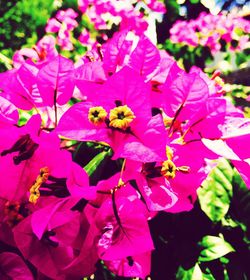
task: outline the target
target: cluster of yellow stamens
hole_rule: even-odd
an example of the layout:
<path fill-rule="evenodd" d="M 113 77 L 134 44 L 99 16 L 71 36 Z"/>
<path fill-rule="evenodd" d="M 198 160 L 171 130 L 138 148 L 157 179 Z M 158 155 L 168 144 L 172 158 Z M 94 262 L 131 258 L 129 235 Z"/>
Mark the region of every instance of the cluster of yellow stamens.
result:
<path fill-rule="evenodd" d="M 40 169 L 40 173 L 37 177 L 35 182 L 31 187 L 29 191 L 30 192 L 29 201 L 30 202 L 34 204 L 36 203 L 40 196 L 40 193 L 39 188 L 41 187 L 42 183 L 44 183 L 48 180 L 49 174 L 49 168 L 47 167 L 45 167 Z"/>
<path fill-rule="evenodd" d="M 118 128 L 124 130 L 128 128 L 135 117 L 134 113 L 132 111 L 127 105 L 122 105 L 124 106 L 119 106 L 114 108 L 110 110 L 109 117 L 109 127 Z M 89 121 L 95 125 L 99 125 L 105 122 L 107 116 L 107 112 L 106 111 L 103 107 L 99 106 L 95 107 L 93 107 L 89 109 L 88 118 Z"/>
<path fill-rule="evenodd" d="M 166 148 L 166 154 L 168 159 L 162 163 L 161 173 L 162 175 L 163 176 L 168 179 L 174 179 L 176 175 L 176 171 L 180 171 L 184 173 L 188 173 L 190 172 L 190 168 L 187 166 L 176 167 L 176 166 L 172 160 L 173 158 L 173 151 L 168 145 Z"/>
<path fill-rule="evenodd" d="M 173 179 L 176 175 L 176 171 L 177 169 L 175 165 L 172 160 L 168 160 L 170 159 L 167 160 L 162 163 L 161 174 L 168 179 Z"/>
<path fill-rule="evenodd" d="M 122 106 L 120 106 L 116 107 L 110 111 L 109 119 L 110 121 L 109 125 L 112 127 L 117 128 L 124 130 L 129 127 L 130 123 L 132 122 L 135 117 L 135 116 L 131 109 L 126 105 Z"/>
<path fill-rule="evenodd" d="M 167 127 L 167 128 L 171 126 L 173 120 L 174 119 L 170 117 L 165 113 L 163 109 L 160 109 L 163 120 L 165 127 Z"/>
<path fill-rule="evenodd" d="M 95 125 L 97 125 L 102 124 L 105 120 L 107 116 L 107 113 L 105 109 L 101 106 L 96 106 L 98 107 L 93 107 L 89 109 L 88 118 L 89 121 Z"/>
<path fill-rule="evenodd" d="M 172 149 L 168 146 L 166 148 L 166 154 L 168 159 L 162 163 L 161 174 L 168 179 L 173 179 L 175 177 L 177 168 L 176 167 L 172 160 L 173 158 L 173 153 Z"/>

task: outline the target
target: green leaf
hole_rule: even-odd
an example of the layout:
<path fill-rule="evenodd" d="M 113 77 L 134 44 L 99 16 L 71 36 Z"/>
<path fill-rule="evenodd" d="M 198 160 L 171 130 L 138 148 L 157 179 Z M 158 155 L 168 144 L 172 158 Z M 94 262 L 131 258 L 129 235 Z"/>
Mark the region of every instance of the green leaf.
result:
<path fill-rule="evenodd" d="M 195 266 L 187 270 L 180 266 L 177 272 L 176 277 L 177 280 L 203 280 L 202 273 L 202 272 L 197 262 L 195 265 Z"/>
<path fill-rule="evenodd" d="M 36 114 L 36 111 L 34 109 L 28 110 L 30 111 L 18 109 L 19 115 L 18 125 L 21 126 L 25 125 L 29 119 L 30 119 L 33 114 Z"/>
<path fill-rule="evenodd" d="M 232 185 L 233 183 L 233 191 L 232 208 L 231 213 L 233 216 L 237 221 L 236 223 L 238 223 L 241 227 L 243 231 L 248 231 L 249 233 L 250 225 L 250 192 L 248 188 L 237 170 L 234 168 L 233 180 Z"/>
<path fill-rule="evenodd" d="M 239 226 L 243 228 L 244 230 L 245 228 L 243 224 L 241 226 L 241 223 L 232 219 L 232 218 L 228 216 L 227 218 L 227 216 L 225 217 L 221 220 L 222 227 L 223 226 L 234 228 L 239 227 Z"/>
<path fill-rule="evenodd" d="M 235 186 L 237 185 L 239 189 L 241 189 L 243 191 L 247 191 L 248 189 L 240 174 L 239 173 L 235 167 L 233 170 L 233 185 Z"/>
<path fill-rule="evenodd" d="M 111 149 L 107 150 L 109 151 L 103 151 L 96 155 L 84 168 L 84 169 L 90 177 L 93 173 L 94 173 L 96 169 L 100 164 L 106 157 L 106 156 L 110 156 L 111 154 Z"/>
<path fill-rule="evenodd" d="M 228 264 L 229 263 L 229 259 L 225 257 L 221 257 L 220 260 L 220 262 L 224 264 Z"/>
<path fill-rule="evenodd" d="M 198 196 L 201 208 L 205 213 L 213 222 L 217 222 L 221 220 L 225 215 L 228 211 L 230 203 L 232 196 L 232 182 L 234 173 L 232 168 L 228 161 L 224 159 L 220 159 L 217 166 L 213 169 L 206 180 L 202 183 L 202 187 L 198 189 Z"/>
<path fill-rule="evenodd" d="M 201 251 L 198 260 L 202 262 L 205 262 L 214 260 L 222 257 L 227 254 L 231 252 L 235 252 L 235 249 L 227 242 L 222 238 L 221 237 L 206 235 L 208 236 L 203 237 L 202 241 L 198 244 L 203 248 Z"/>
<path fill-rule="evenodd" d="M 244 53 L 238 52 L 240 53 L 236 53 L 236 57 L 235 61 L 237 66 L 241 66 L 240 65 L 248 60 L 248 58 Z"/>
<path fill-rule="evenodd" d="M 178 269 L 176 276 L 176 279 L 179 280 L 215 280 L 215 279 L 208 268 L 207 270 L 209 271 L 203 272 L 201 269 L 198 263 L 196 263 L 195 266 L 187 270 L 180 266 Z"/>
<path fill-rule="evenodd" d="M 205 274 L 203 271 L 203 278 L 201 279 L 206 280 L 216 280 L 209 269 L 207 267 L 206 272 Z"/>
<path fill-rule="evenodd" d="M 228 273 L 226 269 L 225 268 L 223 272 L 224 274 L 224 280 L 230 280 L 229 277 Z"/>

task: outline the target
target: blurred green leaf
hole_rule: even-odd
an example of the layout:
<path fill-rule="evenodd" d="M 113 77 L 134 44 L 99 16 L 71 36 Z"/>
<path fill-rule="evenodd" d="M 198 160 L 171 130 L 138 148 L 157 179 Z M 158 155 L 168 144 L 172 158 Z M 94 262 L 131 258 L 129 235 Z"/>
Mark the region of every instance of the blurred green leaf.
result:
<path fill-rule="evenodd" d="M 248 231 L 247 235 L 250 235 L 250 192 L 238 171 L 234 168 L 233 171 L 233 178 L 232 182 L 233 186 L 233 198 L 232 202 L 233 206 L 232 213 L 237 221 L 236 223 L 238 223 L 241 227 L 243 231 Z"/>
<path fill-rule="evenodd" d="M 215 279 L 211 273 L 210 271 L 206 271 L 206 273 L 203 272 L 200 267 L 198 263 L 196 263 L 195 266 L 187 270 L 180 266 L 178 269 L 176 276 L 176 279 L 179 280 L 215 280 Z"/>
<path fill-rule="evenodd" d="M 1 1 L 0 10 L 1 17 L 0 18 L 0 49 L 1 53 L 6 56 L 10 59 L 13 55 L 15 51 L 24 47 L 32 47 L 36 42 L 38 38 L 40 39 L 45 33 L 45 26 L 54 9 L 53 2 L 55 1 L 51 0 L 46 1 L 40 0 L 33 1 L 27 0 L 12 0 L 8 1 Z M 4 70 L 9 69 L 5 62 L 1 60 L 0 63 L 0 70 Z"/>
<path fill-rule="evenodd" d="M 239 189 L 244 190 L 242 191 L 247 190 L 248 190 L 247 186 L 246 185 L 239 173 L 235 167 L 233 170 L 233 180 L 232 182 L 235 187 L 237 185 Z"/>
<path fill-rule="evenodd" d="M 236 52 L 236 56 L 235 61 L 237 66 L 239 66 L 243 63 L 248 61 L 249 57 L 242 52 L 238 52 L 237 54 Z"/>
<path fill-rule="evenodd" d="M 36 114 L 36 111 L 33 109 L 29 110 L 29 111 L 18 109 L 19 115 L 18 125 L 21 126 L 25 125 L 29 119 L 30 119 L 32 115 Z"/>
<path fill-rule="evenodd" d="M 212 275 L 210 271 L 206 272 L 208 273 L 203 273 L 203 278 L 201 279 L 206 280 L 216 280 L 213 275 Z"/>
<path fill-rule="evenodd" d="M 220 262 L 224 264 L 228 264 L 229 263 L 229 259 L 225 257 L 221 257 L 220 260 Z"/>
<path fill-rule="evenodd" d="M 218 165 L 213 169 L 206 180 L 202 183 L 202 187 L 198 191 L 198 196 L 201 208 L 205 213 L 213 222 L 217 222 L 221 220 L 225 215 L 228 211 L 232 195 L 232 181 L 234 173 L 232 168 L 228 161 L 224 159 L 218 160 Z"/>
<path fill-rule="evenodd" d="M 235 228 L 240 226 L 244 231 L 245 229 L 245 225 L 239 222 L 233 220 L 233 219 L 229 217 L 225 217 L 223 218 L 222 218 L 221 222 L 222 226 L 231 227 L 231 228 Z"/>
<path fill-rule="evenodd" d="M 177 272 L 176 277 L 177 280 L 203 280 L 202 273 L 202 272 L 197 262 L 195 265 L 195 266 L 187 270 L 180 266 Z"/>
<path fill-rule="evenodd" d="M 211 261 L 220 258 L 225 255 L 231 252 L 235 252 L 234 248 L 227 242 L 222 238 L 220 237 L 212 236 L 208 235 L 204 237 L 203 237 L 202 241 L 198 243 L 203 249 L 201 250 L 200 255 L 198 259 L 199 261 L 204 262 Z"/>
<path fill-rule="evenodd" d="M 106 156 L 110 156 L 111 154 L 111 149 L 107 150 L 109 151 L 103 151 L 96 155 L 84 168 L 84 169 L 90 177 L 95 171 L 96 171 L 96 169 L 100 164 L 106 157 Z"/>

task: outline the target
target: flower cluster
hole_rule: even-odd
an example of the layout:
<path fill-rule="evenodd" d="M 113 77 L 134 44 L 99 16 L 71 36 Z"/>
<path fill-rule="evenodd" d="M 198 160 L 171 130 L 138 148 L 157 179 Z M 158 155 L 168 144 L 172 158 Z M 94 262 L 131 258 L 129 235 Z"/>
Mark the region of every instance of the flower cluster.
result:
<path fill-rule="evenodd" d="M 96 30 L 105 29 L 109 29 L 113 23 L 120 23 L 120 30 L 130 28 L 136 32 L 143 33 L 147 28 L 147 22 L 145 18 L 149 12 L 149 11 L 164 14 L 166 11 L 164 4 L 158 0 L 136 1 L 117 1 L 111 0 L 105 1 L 96 1 L 94 6 L 92 1 L 79 0 L 78 3 L 80 11 L 84 14 L 86 14 L 93 23 Z"/>
<path fill-rule="evenodd" d="M 1 100 L 0 121 L 0 171 L 3 175 L 0 184 L 0 241 L 17 250 L 18 254 L 6 251 L 0 254 L 0 272 L 15 278 L 17 271 L 26 279 L 34 279 L 24 260 L 32 264 L 37 271 L 38 279 L 45 276 L 54 279 L 76 279 L 94 274 L 98 260 L 102 260 L 109 270 L 118 275 L 144 278 L 150 274 L 151 252 L 155 249 L 147 223 L 161 211 L 174 213 L 191 210 L 197 196 L 196 192 L 209 172 L 209 160 L 223 156 L 231 160 L 242 174 L 249 174 L 248 149 L 242 149 L 250 138 L 250 122 L 222 94 L 222 87 L 216 83 L 215 74 L 211 79 L 196 67 L 187 73 L 169 56 L 155 47 L 145 35 L 131 37 L 127 30 L 116 34 L 111 40 L 88 53 L 75 64 L 70 60 L 56 53 L 53 40 L 39 43 L 32 57 L 22 61 L 15 68 L 0 75 Z M 95 184 L 89 182 L 90 166 L 95 168 L 103 157 L 108 157 L 117 163 L 117 170 L 107 178 L 99 178 Z M 98 142 L 102 151 L 94 157 L 88 165 L 82 168 L 80 159 L 89 156 L 74 146 L 88 142 Z M 18 110 L 33 110 L 33 116 L 22 126 L 18 125 Z M 60 28 L 64 25 L 66 15 L 62 14 Z M 73 140 L 76 144 L 68 146 Z M 72 160 L 72 148 L 75 161 Z"/>
<path fill-rule="evenodd" d="M 78 26 L 78 22 L 74 19 L 79 15 L 72 9 L 70 8 L 65 11 L 61 10 L 59 10 L 54 18 L 49 19 L 46 27 L 45 30 L 48 34 L 49 32 L 54 33 L 58 33 L 57 40 L 57 44 L 63 49 L 67 50 L 71 50 L 73 49 L 73 45 L 71 41 L 71 31 Z"/>
<path fill-rule="evenodd" d="M 177 43 L 181 43 L 196 47 L 200 45 L 209 47 L 209 48 L 213 54 L 223 49 L 223 43 L 229 46 L 229 49 L 235 51 L 239 51 L 243 50 L 249 46 L 249 37 L 248 35 L 250 31 L 249 24 L 248 20 L 245 19 L 236 14 L 232 13 L 226 14 L 220 13 L 222 14 L 215 15 L 202 12 L 196 20 L 184 21 L 177 21 L 173 26 L 170 31 L 171 36 L 170 38 L 172 42 Z"/>
<path fill-rule="evenodd" d="M 82 14 L 82 18 L 85 24 L 78 39 L 80 43 L 89 48 L 95 45 L 97 37 L 102 38 L 103 41 L 106 41 L 108 37 L 103 31 L 111 30 L 114 25 L 119 25 L 119 30 L 129 29 L 134 31 L 139 34 L 142 34 L 148 27 L 148 14 L 153 12 L 159 15 L 163 14 L 166 10 L 164 4 L 158 0 L 136 1 L 127 0 L 123 1 L 110 0 L 106 1 L 78 0 L 78 7 L 79 11 L 77 14 L 73 9 L 61 10 L 58 11 L 54 18 L 49 19 L 46 28 L 46 32 L 53 33 L 57 33 L 57 43 L 63 50 L 73 50 L 74 36 L 72 32 L 75 28 L 79 26 L 79 23 L 75 20 L 78 15 Z"/>

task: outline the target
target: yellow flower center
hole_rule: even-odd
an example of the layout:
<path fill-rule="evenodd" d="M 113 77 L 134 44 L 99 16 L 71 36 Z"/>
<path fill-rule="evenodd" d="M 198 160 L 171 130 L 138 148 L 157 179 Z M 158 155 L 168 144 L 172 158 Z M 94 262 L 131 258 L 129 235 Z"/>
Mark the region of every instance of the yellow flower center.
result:
<path fill-rule="evenodd" d="M 106 117 L 107 117 L 107 113 L 105 109 L 101 106 L 96 106 L 98 107 L 93 107 L 89 109 L 88 118 L 89 121 L 95 125 L 98 125 L 104 122 Z"/>
<path fill-rule="evenodd" d="M 174 179 L 176 175 L 176 171 L 180 171 L 183 173 L 189 173 L 190 171 L 190 167 L 188 166 L 184 166 L 176 167 L 172 160 L 173 160 L 173 150 L 168 146 L 166 146 L 166 155 L 168 159 L 162 163 L 161 174 L 163 176 L 168 179 Z"/>
<path fill-rule="evenodd" d="M 172 179 L 175 178 L 176 174 L 177 167 L 175 165 L 172 161 L 172 160 L 169 159 L 167 160 L 162 163 L 161 174 L 168 179 Z"/>
<path fill-rule="evenodd" d="M 30 202 L 34 204 L 36 203 L 40 196 L 40 193 L 39 188 L 41 187 L 42 183 L 45 183 L 48 179 L 49 175 L 49 171 L 48 167 L 45 167 L 40 169 L 40 173 L 37 177 L 35 182 L 31 187 L 29 191 L 30 192 L 29 201 Z"/>
<path fill-rule="evenodd" d="M 172 147 L 166 146 L 166 155 L 169 161 L 170 159 L 172 162 L 173 156 L 173 150 L 170 148 Z"/>
<path fill-rule="evenodd" d="M 131 109 L 126 105 L 122 106 L 120 106 L 113 108 L 115 109 L 110 110 L 109 120 L 110 120 L 109 126 L 116 128 L 123 129 L 121 130 L 126 130 L 135 117 L 135 116 Z"/>

